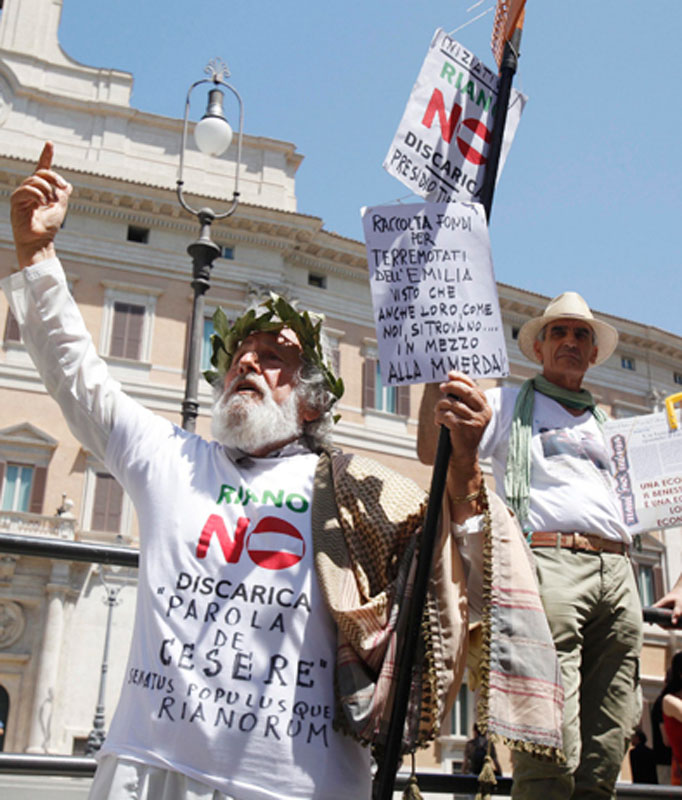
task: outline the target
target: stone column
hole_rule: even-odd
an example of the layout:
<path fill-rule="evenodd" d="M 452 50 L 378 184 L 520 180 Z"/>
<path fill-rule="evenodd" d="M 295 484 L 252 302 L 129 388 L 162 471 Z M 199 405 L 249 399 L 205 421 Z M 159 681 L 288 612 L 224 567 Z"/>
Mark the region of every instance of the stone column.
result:
<path fill-rule="evenodd" d="M 51 725 L 58 679 L 58 670 L 63 639 L 64 619 L 64 604 L 65 596 L 69 589 L 68 583 L 70 566 L 68 562 L 59 561 L 53 564 L 50 580 L 46 587 L 47 605 L 40 652 L 40 659 L 37 670 L 27 752 L 36 754 L 49 752 L 51 733 Z"/>

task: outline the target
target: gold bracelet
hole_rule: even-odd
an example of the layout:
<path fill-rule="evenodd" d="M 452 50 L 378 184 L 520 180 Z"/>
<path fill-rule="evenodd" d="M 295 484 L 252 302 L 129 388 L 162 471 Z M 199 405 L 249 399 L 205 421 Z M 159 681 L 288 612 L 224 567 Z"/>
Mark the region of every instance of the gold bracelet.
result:
<path fill-rule="evenodd" d="M 472 502 L 481 496 L 483 489 L 483 485 L 482 483 L 478 490 L 466 495 L 462 496 L 456 496 L 448 498 L 452 504 L 463 504 Z"/>

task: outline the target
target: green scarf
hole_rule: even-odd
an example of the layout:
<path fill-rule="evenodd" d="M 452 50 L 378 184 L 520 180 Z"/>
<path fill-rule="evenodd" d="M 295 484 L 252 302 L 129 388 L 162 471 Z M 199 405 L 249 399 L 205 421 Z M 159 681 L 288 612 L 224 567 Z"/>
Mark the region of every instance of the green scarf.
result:
<path fill-rule="evenodd" d="M 569 408 L 591 411 L 600 426 L 607 418 L 606 412 L 596 406 L 595 400 L 589 391 L 582 389 L 577 392 L 562 388 L 550 382 L 543 376 L 539 374 L 523 383 L 515 404 L 509 439 L 509 446 L 504 481 L 504 485 L 507 502 L 517 515 L 524 530 L 527 531 L 530 497 L 532 420 L 534 405 L 534 396 L 535 390 Z"/>

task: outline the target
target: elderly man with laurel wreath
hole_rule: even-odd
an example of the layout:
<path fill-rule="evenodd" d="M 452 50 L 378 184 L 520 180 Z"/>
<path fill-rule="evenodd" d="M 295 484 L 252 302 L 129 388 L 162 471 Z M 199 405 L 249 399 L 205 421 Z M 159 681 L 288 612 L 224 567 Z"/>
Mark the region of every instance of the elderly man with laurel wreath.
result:
<path fill-rule="evenodd" d="M 53 147 L 46 144 L 35 172 L 12 195 L 12 222 L 20 270 L 2 282 L 28 350 L 77 438 L 106 466 L 133 499 L 140 523 L 140 565 L 135 627 L 121 697 L 99 759 L 90 798 L 256 800 L 320 798 L 335 800 L 370 797 L 370 743 L 379 756 L 386 735 L 410 588 L 425 506 L 425 495 L 414 483 L 367 459 L 344 455 L 330 448 L 334 404 L 344 391 L 323 351 L 320 322 L 275 295 L 230 325 L 221 311 L 216 315 L 211 380 L 216 393 L 210 442 L 176 427 L 127 396 L 98 357 L 56 257 L 53 241 L 65 215 L 71 188 L 52 168 Z M 452 533 L 468 520 L 488 536 L 513 541 L 513 521 L 498 499 L 488 498 L 471 444 L 479 432 L 445 402 L 434 418 L 448 427 L 454 448 L 415 666 L 402 750 L 409 752 L 434 738 L 459 686 L 466 646 L 467 600 L 463 566 Z M 533 579 L 522 569 L 517 580 L 526 585 Z"/>

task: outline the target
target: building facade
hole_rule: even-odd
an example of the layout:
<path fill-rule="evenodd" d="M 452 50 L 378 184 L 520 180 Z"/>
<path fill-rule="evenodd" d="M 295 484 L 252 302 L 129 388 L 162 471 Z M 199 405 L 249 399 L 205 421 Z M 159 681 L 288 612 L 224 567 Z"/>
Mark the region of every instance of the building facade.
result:
<path fill-rule="evenodd" d="M 32 169 L 45 139 L 55 143 L 55 166 L 74 186 L 69 213 L 56 243 L 71 287 L 98 350 L 126 391 L 146 406 L 178 423 L 184 390 L 192 296 L 190 259 L 185 249 L 198 236 L 198 221 L 179 207 L 175 194 L 182 121 L 149 114 L 130 107 L 131 74 L 87 67 L 74 62 L 59 48 L 58 31 L 62 0 L 5 0 L 0 19 L 0 271 L 4 277 L 15 267 L 8 210 L 10 193 Z M 325 316 L 338 368 L 346 385 L 334 441 L 342 448 L 374 457 L 428 487 L 431 473 L 414 455 L 420 387 L 390 388 L 380 382 L 364 244 L 326 231 L 321 219 L 296 212 L 295 177 L 302 158 L 292 143 L 246 134 L 241 164 L 236 163 L 233 147 L 222 158 L 210 159 L 191 146 L 186 156 L 186 194 L 195 207 L 227 208 L 237 168 L 240 174 L 241 201 L 234 215 L 213 225 L 213 238 L 221 247 L 206 300 L 204 359 L 213 309 L 222 305 L 228 316 L 240 314 L 253 299 L 272 289 Z M 93 725 L 105 633 L 111 634 L 105 705 L 107 720 L 113 709 L 123 676 L 134 610 L 136 574 L 133 570 L 0 554 L 0 748 L 8 752 L 81 754 Z M 0 532 L 81 541 L 137 545 L 137 522 L 129 500 L 99 461 L 74 439 L 31 364 L 3 295 L 0 302 Z M 682 384 L 682 338 L 632 321 L 606 316 L 622 335 L 618 351 L 603 365 L 589 372 L 588 387 L 615 416 L 647 413 Z M 665 591 L 682 569 L 680 530 L 644 535 L 634 558 L 645 605 Z M 509 380 L 517 383 L 535 372 L 516 346 L 515 336 L 525 320 L 542 312 L 548 298 L 500 284 L 499 291 L 512 374 Z M 419 756 L 423 768 L 457 771 L 474 716 L 473 697 L 464 689 L 437 745 Z M 682 646 L 675 635 L 648 625 L 641 672 L 646 701 L 653 702 L 672 652 Z M 211 395 L 208 385 L 201 387 L 197 431 L 208 437 Z M 114 597 L 108 626 L 107 596 Z"/>

